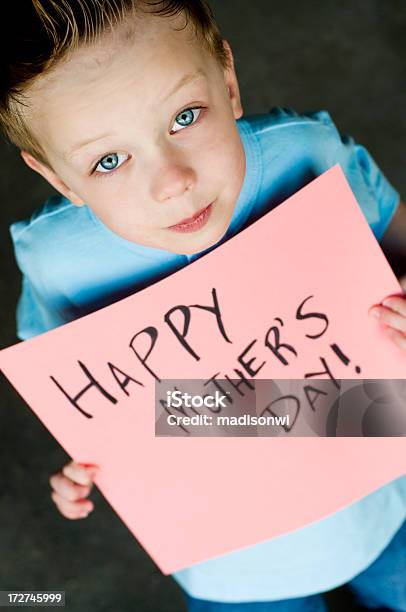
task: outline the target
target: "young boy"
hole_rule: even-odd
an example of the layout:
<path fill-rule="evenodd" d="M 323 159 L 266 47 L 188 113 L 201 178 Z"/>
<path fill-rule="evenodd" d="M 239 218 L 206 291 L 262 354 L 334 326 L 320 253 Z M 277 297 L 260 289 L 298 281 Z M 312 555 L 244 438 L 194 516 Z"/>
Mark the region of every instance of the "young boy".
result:
<path fill-rule="evenodd" d="M 405 207 L 365 149 L 339 134 L 327 111 L 299 115 L 290 109 L 275 109 L 267 114 L 243 118 L 238 85 L 229 44 L 221 38 L 207 3 L 202 0 L 150 2 L 139 0 L 65 0 L 61 2 L 33 0 L 18 6 L 13 34 L 2 58 L 8 77 L 1 83 L 0 122 L 11 141 L 19 147 L 24 161 L 62 194 L 49 200 L 27 220 L 16 222 L 10 228 L 18 264 L 23 274 L 23 286 L 17 312 L 18 337 L 26 339 L 105 306 L 177 270 L 225 241 L 339 161 L 377 240 L 386 233 L 396 243 L 405 226 Z M 406 610 L 405 555 L 406 477 L 402 477 L 329 517 L 294 532 L 185 569 L 173 575 L 186 592 L 189 611 L 254 610 L 327 610 L 321 593 L 349 581 L 357 598 L 372 609 Z M 61 513 L 72 520 L 88 515 L 94 505 L 87 499 L 97 467 L 70 463 L 51 477 L 52 498 Z M 373 308 L 400 349 L 406 351 L 406 298 L 394 295 L 387 305 Z"/>

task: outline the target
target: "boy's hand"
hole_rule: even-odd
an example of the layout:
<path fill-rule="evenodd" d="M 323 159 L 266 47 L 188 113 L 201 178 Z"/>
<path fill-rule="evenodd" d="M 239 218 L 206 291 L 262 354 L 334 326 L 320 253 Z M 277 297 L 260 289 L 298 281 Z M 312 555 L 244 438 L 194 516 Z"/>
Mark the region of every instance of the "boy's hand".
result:
<path fill-rule="evenodd" d="M 369 311 L 369 315 L 376 317 L 378 321 L 384 324 L 386 332 L 396 345 L 406 351 L 406 295 L 401 296 L 397 295 L 395 296 L 388 296 L 382 303 L 382 305 L 372 307 Z M 400 279 L 399 281 L 403 289 L 406 290 L 406 276 Z"/>
<path fill-rule="evenodd" d="M 68 519 L 73 519 L 85 518 L 93 510 L 94 506 L 91 501 L 86 499 L 92 489 L 93 483 L 93 479 L 96 475 L 98 471 L 98 466 L 86 466 L 72 461 L 63 467 L 61 471 L 51 476 L 49 482 L 52 489 L 51 496 L 60 513 Z"/>

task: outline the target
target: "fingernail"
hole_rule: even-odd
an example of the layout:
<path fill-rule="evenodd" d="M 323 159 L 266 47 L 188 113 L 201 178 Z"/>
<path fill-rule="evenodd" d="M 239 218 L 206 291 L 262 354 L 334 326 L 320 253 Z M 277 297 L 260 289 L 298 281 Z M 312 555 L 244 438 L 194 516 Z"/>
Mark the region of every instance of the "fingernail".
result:
<path fill-rule="evenodd" d="M 374 317 L 375 318 L 380 318 L 381 314 L 380 310 L 375 308 L 370 311 L 370 315 Z"/>
<path fill-rule="evenodd" d="M 385 306 L 390 308 L 392 305 L 392 301 L 387 299 L 386 299 L 381 303 Z"/>

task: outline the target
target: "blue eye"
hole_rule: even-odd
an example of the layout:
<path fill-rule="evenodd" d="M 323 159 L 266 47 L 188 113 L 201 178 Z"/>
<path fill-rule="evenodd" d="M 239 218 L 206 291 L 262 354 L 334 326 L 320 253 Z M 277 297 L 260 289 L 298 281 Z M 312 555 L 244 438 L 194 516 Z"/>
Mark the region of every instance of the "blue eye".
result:
<path fill-rule="evenodd" d="M 97 164 L 92 171 L 96 176 L 113 174 L 130 156 L 125 154 L 119 154 L 115 152 L 113 153 L 109 153 L 99 160 Z M 205 107 L 195 107 L 191 108 L 188 108 L 182 111 L 176 116 L 175 121 L 178 125 L 180 129 L 173 129 L 172 132 L 177 132 L 196 123 Z"/>
<path fill-rule="evenodd" d="M 110 153 L 103 157 L 98 163 L 95 169 L 96 172 L 102 174 L 110 173 L 118 168 L 126 159 L 128 156 L 124 154 Z"/>
<path fill-rule="evenodd" d="M 180 131 L 186 127 L 196 122 L 200 115 L 202 111 L 202 107 L 196 107 L 194 108 L 190 108 L 186 109 L 179 113 L 175 119 L 175 122 L 179 125 L 181 129 L 171 131 L 175 132 Z M 194 116 L 197 110 L 197 117 Z"/>

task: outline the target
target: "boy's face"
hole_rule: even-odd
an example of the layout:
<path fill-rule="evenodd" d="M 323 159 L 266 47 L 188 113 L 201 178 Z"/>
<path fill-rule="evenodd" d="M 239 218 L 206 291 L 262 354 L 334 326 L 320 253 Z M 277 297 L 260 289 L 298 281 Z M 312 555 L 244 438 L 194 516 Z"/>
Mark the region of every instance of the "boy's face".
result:
<path fill-rule="evenodd" d="M 105 225 L 124 239 L 144 245 L 184 254 L 197 253 L 217 243 L 226 232 L 245 177 L 245 157 L 235 120 L 242 116 L 237 80 L 233 67 L 224 71 L 193 35 L 191 26 L 177 31 L 173 28 L 184 25 L 184 18 L 171 19 L 147 15 L 137 25 L 134 37 L 126 41 L 120 36 L 103 40 L 103 45 L 80 49 L 32 88 L 30 128 L 46 152 L 52 171 L 25 152 L 21 153 L 26 162 L 76 205 L 87 204 Z M 202 212 L 193 223 L 191 218 Z"/>

